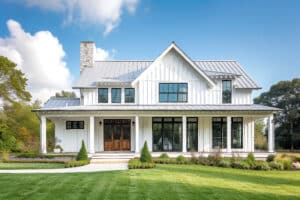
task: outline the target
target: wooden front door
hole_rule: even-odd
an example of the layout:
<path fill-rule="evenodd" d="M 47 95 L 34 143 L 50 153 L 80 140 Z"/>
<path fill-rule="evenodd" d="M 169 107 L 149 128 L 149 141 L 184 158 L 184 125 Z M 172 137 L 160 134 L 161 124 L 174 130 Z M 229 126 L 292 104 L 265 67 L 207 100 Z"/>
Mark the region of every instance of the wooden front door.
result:
<path fill-rule="evenodd" d="M 130 151 L 130 134 L 131 120 L 129 119 L 105 119 L 104 122 L 104 151 Z"/>

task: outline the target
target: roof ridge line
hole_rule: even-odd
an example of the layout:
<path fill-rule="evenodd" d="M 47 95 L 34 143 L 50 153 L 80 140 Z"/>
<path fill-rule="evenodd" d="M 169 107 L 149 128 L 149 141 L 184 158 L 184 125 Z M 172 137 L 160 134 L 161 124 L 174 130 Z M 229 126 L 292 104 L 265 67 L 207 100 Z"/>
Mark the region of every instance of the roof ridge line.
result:
<path fill-rule="evenodd" d="M 96 62 L 154 62 L 154 60 L 95 60 L 97 61 L 93 61 Z M 191 60 L 194 62 L 239 62 L 236 60 Z"/>

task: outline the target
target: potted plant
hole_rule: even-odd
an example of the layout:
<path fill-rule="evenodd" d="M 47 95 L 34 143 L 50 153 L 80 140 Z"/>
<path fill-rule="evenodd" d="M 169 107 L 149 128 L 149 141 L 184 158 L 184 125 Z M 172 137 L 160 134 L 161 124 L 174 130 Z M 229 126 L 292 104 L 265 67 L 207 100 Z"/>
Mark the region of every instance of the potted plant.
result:
<path fill-rule="evenodd" d="M 63 152 L 63 148 L 59 145 L 56 145 L 54 149 L 54 153 L 59 153 Z"/>

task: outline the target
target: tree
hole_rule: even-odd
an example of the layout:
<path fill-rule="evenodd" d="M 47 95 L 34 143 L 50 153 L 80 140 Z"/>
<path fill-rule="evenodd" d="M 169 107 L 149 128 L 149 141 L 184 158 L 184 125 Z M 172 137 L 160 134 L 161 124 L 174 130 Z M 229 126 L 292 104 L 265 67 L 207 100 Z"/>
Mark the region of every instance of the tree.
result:
<path fill-rule="evenodd" d="M 152 162 L 152 158 L 148 148 L 147 141 L 145 141 L 144 146 L 143 146 L 140 158 L 141 163 L 142 162 L 148 162 L 148 163 Z"/>
<path fill-rule="evenodd" d="M 86 149 L 84 141 L 82 139 L 82 145 L 80 150 L 77 155 L 76 160 L 79 161 L 84 160 L 88 160 L 87 150 Z"/>
<path fill-rule="evenodd" d="M 62 90 L 61 92 L 57 92 L 55 95 L 55 97 L 61 97 L 72 98 L 76 98 L 77 97 L 75 92 L 71 91 L 73 92 L 69 91 L 66 91 Z"/>
<path fill-rule="evenodd" d="M 259 104 L 276 107 L 282 109 L 282 111 L 278 113 L 275 117 L 276 128 L 275 132 L 276 136 L 279 135 L 279 136 L 284 134 L 289 136 L 289 145 L 291 150 L 293 150 L 295 144 L 293 135 L 294 136 L 295 129 L 299 129 L 300 125 L 300 78 L 296 78 L 290 81 L 281 81 L 274 85 L 272 85 L 269 91 L 263 93 L 258 97 L 254 99 L 254 103 Z M 300 140 L 296 144 L 299 149 L 300 146 Z"/>
<path fill-rule="evenodd" d="M 12 103 L 18 101 L 30 101 L 31 96 L 30 93 L 25 90 L 27 84 L 27 80 L 24 76 L 24 75 L 20 70 L 16 69 L 16 64 L 7 59 L 6 57 L 0 56 L 0 100 L 2 100 L 4 104 L 7 103 Z"/>

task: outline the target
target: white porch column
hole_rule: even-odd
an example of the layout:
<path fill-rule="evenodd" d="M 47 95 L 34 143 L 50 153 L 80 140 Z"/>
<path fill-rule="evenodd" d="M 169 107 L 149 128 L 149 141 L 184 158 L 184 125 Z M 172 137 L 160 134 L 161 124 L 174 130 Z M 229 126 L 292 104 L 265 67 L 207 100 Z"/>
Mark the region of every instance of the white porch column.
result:
<path fill-rule="evenodd" d="M 187 142 L 187 120 L 186 116 L 182 116 L 182 131 L 183 129 L 182 134 L 183 134 L 182 137 L 182 152 L 187 152 L 187 144 L 186 146 Z"/>
<path fill-rule="evenodd" d="M 227 116 L 227 152 L 231 152 L 231 116 Z"/>
<path fill-rule="evenodd" d="M 139 145 L 139 116 L 135 116 L 135 151 L 137 154 L 140 150 Z"/>
<path fill-rule="evenodd" d="M 94 116 L 90 116 L 90 120 L 89 129 L 90 127 L 89 134 L 89 153 L 95 153 L 94 144 L 94 129 L 95 131 L 94 124 Z"/>
<path fill-rule="evenodd" d="M 268 119 L 268 152 L 270 152 L 270 153 L 274 152 L 274 129 L 273 118 L 273 114 L 269 116 Z"/>
<path fill-rule="evenodd" d="M 45 116 L 41 116 L 40 121 L 40 149 L 41 153 L 45 154 L 46 152 L 47 154 L 46 136 L 46 118 Z"/>

